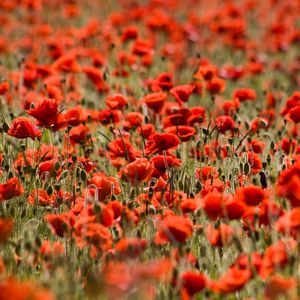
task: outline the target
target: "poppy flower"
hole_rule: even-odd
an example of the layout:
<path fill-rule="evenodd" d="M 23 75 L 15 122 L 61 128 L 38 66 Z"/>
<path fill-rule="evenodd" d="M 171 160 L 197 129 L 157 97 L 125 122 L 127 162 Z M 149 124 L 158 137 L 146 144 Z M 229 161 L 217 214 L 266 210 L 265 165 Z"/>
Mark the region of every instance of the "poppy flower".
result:
<path fill-rule="evenodd" d="M 238 188 L 236 191 L 235 197 L 237 201 L 240 201 L 246 204 L 246 205 L 253 206 L 259 205 L 266 197 L 264 190 L 259 187 L 252 185 L 250 185 L 250 186 Z"/>
<path fill-rule="evenodd" d="M 52 257 L 57 257 L 63 254 L 64 252 L 64 247 L 60 242 L 56 242 L 52 243 L 48 240 L 44 240 L 39 250 L 41 255 L 43 256 Z"/>
<path fill-rule="evenodd" d="M 261 171 L 262 167 L 262 162 L 260 158 L 257 153 L 251 152 L 249 152 L 247 153 L 248 161 L 250 164 L 251 170 L 251 174 L 254 175 L 258 174 Z"/>
<path fill-rule="evenodd" d="M 151 85 L 151 90 L 154 91 L 169 91 L 173 86 L 173 81 L 172 83 L 173 77 L 174 76 L 170 73 L 164 72 L 157 76 L 158 77 L 154 80 L 153 81 Z"/>
<path fill-rule="evenodd" d="M 111 109 L 123 109 L 126 105 L 128 102 L 127 98 L 124 95 L 120 94 L 113 94 L 115 95 L 108 96 L 106 99 L 106 105 Z"/>
<path fill-rule="evenodd" d="M 66 111 L 66 112 L 64 115 L 64 119 L 67 123 L 68 125 L 73 126 L 77 126 L 81 123 L 86 121 L 87 119 L 87 113 L 83 110 L 82 106 L 76 106 Z M 60 117 L 63 114 L 59 114 Z M 59 117 L 58 118 L 59 120 Z"/>
<path fill-rule="evenodd" d="M 211 64 L 207 64 L 205 65 L 201 65 L 198 69 L 196 73 L 193 77 L 201 80 L 202 78 L 207 81 L 209 81 L 213 79 L 217 74 L 217 68 Z"/>
<path fill-rule="evenodd" d="M 163 219 L 159 225 L 158 230 L 155 237 L 155 242 L 158 244 L 162 244 L 167 242 L 176 243 L 181 243 L 185 242 L 187 238 L 188 238 L 192 235 L 193 227 L 193 226 L 190 220 L 181 216 L 171 215 Z"/>
<path fill-rule="evenodd" d="M 156 171 L 152 176 L 157 175 L 155 174 L 156 172 L 158 173 L 157 176 L 163 176 L 163 175 L 166 171 L 168 168 L 179 167 L 181 164 L 181 160 L 173 156 L 167 155 L 157 155 L 152 158 L 151 157 L 151 161 L 154 165 L 154 169 L 155 167 Z"/>
<path fill-rule="evenodd" d="M 89 184 L 92 191 L 95 187 L 96 189 L 97 196 L 100 201 L 104 201 L 107 198 L 112 196 L 113 195 L 117 195 L 121 193 L 121 188 L 119 183 L 115 177 L 111 176 L 107 176 L 103 173 L 94 173 L 90 179 L 88 180 L 88 184 Z"/>
<path fill-rule="evenodd" d="M 33 121 L 28 118 L 24 117 L 18 117 L 13 120 L 13 124 L 12 125 L 8 130 L 7 134 L 16 138 L 21 139 L 30 138 L 35 141 L 35 138 L 41 138 L 42 136 L 42 132 L 31 122 Z"/>
<path fill-rule="evenodd" d="M 108 125 L 112 123 L 115 124 L 119 123 L 121 119 L 122 115 L 121 111 L 118 110 L 104 109 L 100 111 L 98 117 L 99 121 L 104 125 Z"/>
<path fill-rule="evenodd" d="M 34 285 L 33 283 L 29 282 L 18 282 L 14 279 L 12 278 L 8 278 L 10 279 L 4 279 L 0 284 L 0 293 L 1 291 L 0 298 L 1 300 L 8 299 L 22 300 L 24 299 L 47 300 L 54 300 L 55 298 L 53 294 L 49 291 L 46 289 L 41 288 Z"/>
<path fill-rule="evenodd" d="M 51 66 L 52 69 L 56 71 L 74 72 L 75 73 L 79 72 L 81 69 L 79 65 L 76 60 L 75 55 L 71 54 L 67 54 L 59 57 Z"/>
<path fill-rule="evenodd" d="M 295 91 L 292 96 L 291 96 L 287 99 L 286 104 L 284 108 L 281 112 L 281 115 L 286 115 L 291 109 L 296 107 L 300 105 L 300 93 L 299 91 Z"/>
<path fill-rule="evenodd" d="M 297 287 L 297 281 L 294 277 L 286 278 L 282 277 L 278 275 L 273 275 L 267 282 L 265 287 L 264 296 L 266 300 L 271 300 L 283 297 L 288 297 L 288 295 L 291 291 Z"/>
<path fill-rule="evenodd" d="M 163 107 L 167 99 L 167 97 L 166 93 L 162 92 L 154 92 L 156 93 L 151 93 L 146 95 L 143 97 L 143 101 L 148 107 L 154 111 L 154 112 L 159 113 Z"/>
<path fill-rule="evenodd" d="M 179 283 L 181 298 L 185 300 L 190 299 L 196 294 L 201 292 L 206 286 L 207 282 L 207 279 L 205 275 L 201 273 L 192 271 L 186 271 L 180 275 Z"/>
<path fill-rule="evenodd" d="M 247 269 L 241 270 L 235 267 L 232 267 L 216 281 L 215 281 L 210 284 L 210 288 L 215 292 L 219 293 L 224 294 L 232 293 L 240 290 L 246 285 L 251 278 L 251 271 Z"/>
<path fill-rule="evenodd" d="M 4 82 L 0 84 L 0 95 L 2 95 L 9 91 L 10 86 L 8 82 Z"/>
<path fill-rule="evenodd" d="M 71 214 L 69 213 L 65 213 L 61 214 L 47 214 L 45 217 L 45 219 L 49 224 L 54 234 L 58 235 L 60 237 L 64 237 L 65 235 L 70 229 L 73 222 L 72 218 L 73 218 Z"/>
<path fill-rule="evenodd" d="M 225 89 L 225 81 L 223 79 L 216 77 L 215 77 L 206 83 L 206 88 L 208 92 L 214 95 L 215 94 L 222 93 Z"/>
<path fill-rule="evenodd" d="M 300 215 L 300 209 L 299 207 L 295 207 L 297 208 L 294 208 L 290 211 L 284 214 L 279 218 L 275 224 L 275 228 L 280 232 L 284 234 L 289 233 L 298 232 L 300 229 L 300 223 L 299 219 Z"/>
<path fill-rule="evenodd" d="M 195 106 L 197 107 L 192 107 L 190 110 L 191 114 L 188 118 L 187 123 L 189 126 L 192 126 L 197 123 L 203 123 L 205 120 L 205 108 L 201 106 Z"/>
<path fill-rule="evenodd" d="M 56 200 L 55 197 L 57 196 L 53 195 L 48 195 L 46 190 L 44 189 L 36 189 L 31 192 L 27 200 L 31 205 L 35 205 L 33 204 L 37 203 L 42 206 L 49 206 L 54 204 Z"/>
<path fill-rule="evenodd" d="M 121 138 L 117 138 L 108 144 L 108 147 L 109 151 L 108 155 L 111 160 L 115 160 L 119 158 L 126 158 L 126 160 L 130 161 L 134 161 L 135 159 L 140 157 L 141 155 L 140 151 L 136 150 L 130 142 Z"/>
<path fill-rule="evenodd" d="M 122 33 L 121 38 L 123 42 L 125 42 L 129 40 L 136 39 L 138 36 L 138 28 L 135 26 L 129 26 L 125 28 Z"/>
<path fill-rule="evenodd" d="M 237 99 L 241 102 L 248 100 L 250 100 L 252 101 L 256 100 L 256 94 L 255 90 L 248 88 L 239 88 L 241 89 L 236 89 L 233 94 L 233 98 L 239 98 Z"/>
<path fill-rule="evenodd" d="M 105 81 L 103 77 L 103 73 L 97 68 L 93 66 L 84 66 L 82 69 L 82 71 L 92 82 L 99 92 L 106 92 L 109 90 L 109 86 L 108 85 Z"/>
<path fill-rule="evenodd" d="M 189 97 L 193 92 L 195 90 L 195 86 L 191 84 L 184 84 L 186 85 L 182 85 L 174 87 L 170 90 L 170 94 L 176 99 L 179 104 L 182 104 L 189 101 Z"/>
<path fill-rule="evenodd" d="M 145 148 L 147 154 L 152 154 L 158 152 L 169 150 L 176 148 L 180 144 L 180 140 L 179 139 L 175 134 L 167 133 L 157 133 L 153 135 L 152 135 L 147 142 L 146 146 L 146 150 Z"/>
<path fill-rule="evenodd" d="M 152 135 L 155 133 L 155 128 L 153 124 L 149 123 L 150 124 L 145 124 L 137 128 L 137 132 L 145 139 L 147 139 Z"/>
<path fill-rule="evenodd" d="M 152 163 L 145 158 L 140 158 L 126 165 L 119 173 L 120 177 L 125 179 L 125 181 L 129 182 L 134 186 L 149 179 L 152 173 L 153 168 Z"/>
<path fill-rule="evenodd" d="M 75 143 L 84 143 L 86 140 L 89 133 L 89 128 L 85 125 L 81 124 L 75 127 L 72 127 L 72 128 L 69 133 L 69 137 L 72 142 Z"/>
<path fill-rule="evenodd" d="M 145 239 L 131 238 L 123 238 L 116 244 L 115 249 L 117 255 L 124 258 L 129 257 L 136 257 L 141 253 L 144 251 L 147 246 L 147 242 Z"/>
<path fill-rule="evenodd" d="M 284 242 L 280 240 L 274 244 L 271 245 L 266 248 L 263 258 L 262 265 L 259 271 L 259 275 L 264 279 L 268 277 L 268 276 L 281 268 L 283 268 L 287 264 L 289 259 L 288 256 L 290 246 L 288 245 Z"/>
<path fill-rule="evenodd" d="M 295 123 L 296 123 L 296 124 L 300 122 L 300 106 L 297 106 L 292 108 L 288 111 L 288 115 L 291 120 Z"/>
<path fill-rule="evenodd" d="M 196 133 L 196 131 L 194 127 L 193 127 L 181 125 L 179 126 L 173 126 L 166 128 L 166 132 L 174 134 L 178 136 L 182 142 L 185 142 L 191 139 Z"/>
<path fill-rule="evenodd" d="M 28 114 L 32 116 L 36 119 L 38 120 L 38 124 L 47 128 L 50 128 L 55 125 L 58 115 L 58 105 L 55 99 L 45 99 L 44 100 L 39 102 L 35 107 L 28 110 L 27 111 Z"/>
<path fill-rule="evenodd" d="M 229 116 L 220 116 L 216 118 L 215 123 L 216 121 L 216 126 L 219 131 L 219 132 L 224 134 L 227 131 L 233 131 L 235 127 L 235 123 L 233 119 Z"/>
<path fill-rule="evenodd" d="M 283 138 L 281 142 L 281 149 L 284 151 L 286 155 L 290 155 L 288 154 L 293 153 L 297 144 L 298 143 L 294 140 L 289 139 L 287 138 Z"/>
<path fill-rule="evenodd" d="M 7 182 L 0 184 L 0 202 L 6 200 L 22 195 L 24 191 L 24 189 L 19 180 L 17 177 L 12 177 L 14 178 L 10 178 Z"/>
<path fill-rule="evenodd" d="M 107 227 L 103 226 L 102 224 L 96 223 L 88 223 L 83 225 L 78 228 L 78 225 L 75 229 L 76 231 L 76 235 L 80 236 L 82 238 L 93 245 L 94 245 L 97 250 L 106 250 L 111 249 L 112 245 L 112 237 L 110 232 Z"/>
<path fill-rule="evenodd" d="M 221 193 L 217 192 L 211 192 L 206 195 L 201 201 L 202 201 L 202 206 L 204 210 L 210 219 L 215 220 L 223 216 L 225 204 L 225 200 L 226 196 Z"/>
<path fill-rule="evenodd" d="M 125 117 L 125 121 L 123 125 L 126 130 L 131 129 L 131 128 L 141 126 L 144 120 L 144 116 L 141 113 L 137 112 L 129 112 Z"/>
<path fill-rule="evenodd" d="M 228 225 L 222 223 L 218 228 L 214 228 L 212 224 L 209 224 L 206 229 L 206 235 L 208 240 L 212 246 L 221 247 L 228 246 L 232 241 L 234 233 L 234 229 Z"/>
<path fill-rule="evenodd" d="M 3 219 L 5 218 L 0 218 L 0 244 L 5 244 L 8 240 L 10 235 L 11 235 L 13 228 L 14 224 L 13 219 L 9 218 Z"/>

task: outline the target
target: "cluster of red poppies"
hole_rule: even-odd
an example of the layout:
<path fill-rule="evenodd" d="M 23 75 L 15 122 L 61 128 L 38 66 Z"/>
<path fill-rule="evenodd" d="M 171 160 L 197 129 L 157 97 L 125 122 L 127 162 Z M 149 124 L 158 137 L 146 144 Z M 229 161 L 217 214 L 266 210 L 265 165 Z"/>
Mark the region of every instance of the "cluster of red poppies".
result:
<path fill-rule="evenodd" d="M 97 298 L 120 299 L 127 298 L 168 299 L 201 297 L 215 299 L 234 293 L 242 298 L 276 299 L 281 296 L 297 297 L 299 291 L 300 173 L 300 148 L 298 126 L 300 119 L 300 58 L 298 54 L 300 39 L 300 2 L 293 0 L 225 0 L 149 0 L 145 1 L 129 0 L 0 0 L 0 110 L 0 299 L 60 299 L 67 296 L 71 299 Z"/>

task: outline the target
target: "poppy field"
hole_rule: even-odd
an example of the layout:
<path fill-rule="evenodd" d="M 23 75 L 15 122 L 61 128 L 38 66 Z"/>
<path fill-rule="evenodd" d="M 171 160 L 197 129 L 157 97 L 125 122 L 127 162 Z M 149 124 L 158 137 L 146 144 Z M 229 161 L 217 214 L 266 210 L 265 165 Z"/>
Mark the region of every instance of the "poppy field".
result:
<path fill-rule="evenodd" d="M 0 300 L 107 299 L 300 299 L 300 2 L 296 0 L 67 0 L 0 0 Z"/>

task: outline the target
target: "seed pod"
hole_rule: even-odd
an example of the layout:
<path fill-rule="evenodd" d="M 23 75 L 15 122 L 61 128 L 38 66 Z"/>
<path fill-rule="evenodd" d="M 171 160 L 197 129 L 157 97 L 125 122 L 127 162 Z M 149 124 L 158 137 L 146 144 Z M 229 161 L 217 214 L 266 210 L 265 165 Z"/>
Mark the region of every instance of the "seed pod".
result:
<path fill-rule="evenodd" d="M 6 132 L 9 130 L 9 127 L 7 123 L 5 121 L 2 126 L 3 131 Z"/>
<path fill-rule="evenodd" d="M 87 175 L 85 170 L 82 170 L 80 176 L 82 181 L 86 181 L 87 179 Z"/>
<path fill-rule="evenodd" d="M 243 171 L 245 175 L 248 175 L 249 174 L 251 169 L 251 164 L 250 166 L 249 162 L 246 162 L 243 166 Z"/>
<path fill-rule="evenodd" d="M 47 191 L 47 193 L 49 196 L 53 194 L 53 188 L 50 184 L 49 186 L 46 191 Z"/>
<path fill-rule="evenodd" d="M 64 170 L 61 174 L 59 180 L 60 181 L 64 179 L 68 176 L 68 170 Z"/>

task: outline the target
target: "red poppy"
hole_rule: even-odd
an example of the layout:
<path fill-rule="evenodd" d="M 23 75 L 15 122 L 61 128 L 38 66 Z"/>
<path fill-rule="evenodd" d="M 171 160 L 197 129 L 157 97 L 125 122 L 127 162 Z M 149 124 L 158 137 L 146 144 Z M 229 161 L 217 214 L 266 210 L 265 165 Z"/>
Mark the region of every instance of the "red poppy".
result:
<path fill-rule="evenodd" d="M 157 133 L 153 135 L 152 135 L 147 142 L 146 147 L 146 153 L 148 154 L 152 154 L 158 152 L 169 150 L 176 148 L 180 144 L 180 140 L 179 139 L 175 134 L 163 133 Z"/>
<path fill-rule="evenodd" d="M 124 258 L 129 257 L 136 257 L 141 253 L 144 251 L 147 246 L 147 242 L 145 239 L 131 238 L 123 238 L 117 243 L 115 247 L 116 253 L 119 256 Z"/>
<path fill-rule="evenodd" d="M 74 224 L 73 216 L 69 213 L 65 213 L 63 214 L 49 214 L 45 216 L 45 219 L 49 224 L 54 233 L 60 237 L 64 237 L 67 232 L 70 231 L 71 225 L 75 225 Z"/>
<path fill-rule="evenodd" d="M 191 84 L 184 84 L 186 85 L 182 85 L 174 87 L 170 90 L 170 94 L 175 97 L 175 98 L 179 104 L 183 104 L 184 102 L 188 102 L 189 98 L 189 97 L 193 92 L 195 90 L 195 86 Z"/>
<path fill-rule="evenodd" d="M 111 109 L 123 109 L 126 105 L 128 102 L 127 98 L 124 95 L 120 94 L 113 94 L 115 95 L 108 96 L 106 99 L 106 105 Z"/>
<path fill-rule="evenodd" d="M 259 271 L 259 275 L 263 278 L 266 278 L 275 271 L 280 269 L 284 267 L 288 262 L 289 258 L 288 257 L 288 251 L 291 250 L 289 245 L 282 241 L 278 241 L 278 242 L 267 247 L 263 258 L 262 265 Z"/>
<path fill-rule="evenodd" d="M 67 54 L 59 57 L 51 66 L 52 69 L 56 71 L 75 72 L 75 73 L 80 71 L 81 69 L 76 60 L 75 56 L 71 54 Z"/>
<path fill-rule="evenodd" d="M 0 84 L 0 95 L 2 95 L 9 91 L 10 86 L 8 82 L 4 82 Z"/>
<path fill-rule="evenodd" d="M 84 143 L 87 139 L 87 137 L 89 133 L 89 128 L 85 125 L 81 124 L 77 126 L 72 128 L 69 133 L 69 137 L 72 142 L 75 143 Z"/>
<path fill-rule="evenodd" d="M 214 95 L 215 94 L 222 93 L 225 89 L 225 81 L 222 79 L 217 77 L 213 77 L 210 81 L 207 82 L 206 87 L 207 91 Z"/>
<path fill-rule="evenodd" d="M 125 121 L 123 125 L 126 130 L 136 127 L 137 127 L 141 126 L 144 120 L 144 116 L 141 113 L 137 112 L 129 112 L 125 117 Z"/>
<path fill-rule="evenodd" d="M 91 193 L 94 188 L 95 187 L 97 191 L 97 196 L 100 201 L 104 201 L 107 198 L 112 196 L 113 195 L 117 195 L 121 193 L 121 188 L 119 183 L 115 177 L 111 176 L 106 176 L 105 174 L 101 173 L 93 173 L 92 178 L 88 180 L 88 184 L 90 185 L 91 191 Z"/>
<path fill-rule="evenodd" d="M 193 127 L 181 125 L 179 126 L 173 126 L 166 128 L 166 132 L 174 134 L 178 136 L 182 142 L 185 142 L 189 140 L 194 136 L 195 136 L 196 132 L 195 128 Z"/>
<path fill-rule="evenodd" d="M 119 110 L 104 109 L 99 112 L 98 118 L 101 123 L 105 125 L 112 124 L 110 123 L 116 124 L 120 122 L 122 114 Z"/>
<path fill-rule="evenodd" d="M 161 111 L 167 99 L 167 97 L 166 93 L 162 92 L 154 92 L 156 93 L 151 93 L 144 96 L 143 101 L 147 106 L 155 112 L 158 113 Z"/>
<path fill-rule="evenodd" d="M 77 126 L 81 123 L 86 121 L 87 119 L 87 113 L 83 110 L 82 106 L 77 106 L 70 109 L 64 114 L 64 118 L 68 125 L 73 126 Z M 59 114 L 58 121 L 59 119 L 59 117 L 63 114 Z"/>
<path fill-rule="evenodd" d="M 281 142 L 281 149 L 286 153 L 284 154 L 289 155 L 291 153 L 293 153 L 297 144 L 297 141 L 286 138 L 283 138 Z"/>
<path fill-rule="evenodd" d="M 265 191 L 261 188 L 253 185 L 250 185 L 250 186 L 238 188 L 236 191 L 235 198 L 238 201 L 240 201 L 246 204 L 246 205 L 253 206 L 259 205 L 266 197 Z"/>
<path fill-rule="evenodd" d="M 22 195 L 24 191 L 24 189 L 19 180 L 17 177 L 12 177 L 14 178 L 10 178 L 7 182 L 0 184 L 0 201 L 8 200 L 15 197 Z"/>
<path fill-rule="evenodd" d="M 30 139 L 35 140 L 35 138 L 41 138 L 42 136 L 42 132 L 31 122 L 33 121 L 28 118 L 24 117 L 18 117 L 13 120 L 13 124 L 12 125 L 9 129 L 7 133 L 12 136 L 19 139 L 32 138 Z"/>
<path fill-rule="evenodd" d="M 137 128 L 137 132 L 145 139 L 147 139 L 152 135 L 155 133 L 155 128 L 153 124 L 147 124 L 143 125 Z"/>
<path fill-rule="evenodd" d="M 207 283 L 207 279 L 205 275 L 201 273 L 197 272 L 190 271 L 186 271 L 180 275 L 179 284 L 181 297 L 183 300 L 187 300 L 192 298 L 195 294 L 199 293 L 205 288 Z"/>
<path fill-rule="evenodd" d="M 218 129 L 220 133 L 225 133 L 227 131 L 233 131 L 235 127 L 235 123 L 233 119 L 229 116 L 219 116 L 218 118 L 217 116 L 215 123 L 216 121 L 216 126 Z"/>
<path fill-rule="evenodd" d="M 238 100 L 242 102 L 247 100 L 251 100 L 252 101 L 256 100 L 256 94 L 255 90 L 248 88 L 239 88 L 241 89 L 236 89 L 233 94 L 233 98 L 238 98 Z"/>
<path fill-rule="evenodd" d="M 211 283 L 210 286 L 213 291 L 223 294 L 226 294 L 238 291 L 242 289 L 247 283 L 251 278 L 251 271 L 247 269 L 241 270 L 235 267 L 231 267 L 233 268 L 229 268 L 227 272 L 220 277 L 217 281 Z"/>
<path fill-rule="evenodd" d="M 106 250 L 111 249 L 112 245 L 112 237 L 110 232 L 107 227 L 106 227 L 101 224 L 97 223 L 91 223 L 93 222 L 85 224 L 80 224 L 80 226 L 76 226 L 75 229 L 76 235 L 82 238 L 93 245 L 98 250 Z"/>
<path fill-rule="evenodd" d="M 43 126 L 47 128 L 50 128 L 54 126 L 57 120 L 58 114 L 58 106 L 56 100 L 52 99 L 43 99 L 45 100 L 39 102 L 35 107 L 28 110 L 27 109 L 27 113 L 37 119 L 39 123 L 39 125 Z"/>
<path fill-rule="evenodd" d="M 54 300 L 55 298 L 53 294 L 49 291 L 45 289 L 37 287 L 33 283 L 29 282 L 18 282 L 13 279 L 14 278 L 10 278 L 8 279 L 4 279 L 0 284 L 0 300 L 10 299 L 19 300 L 29 299 L 42 300 Z"/>
<path fill-rule="evenodd" d="M 202 206 L 204 210 L 210 219 L 215 220 L 223 216 L 225 207 L 226 196 L 221 193 L 217 192 L 211 192 L 206 195 L 201 201 L 202 201 Z"/>
<path fill-rule="evenodd" d="M 198 69 L 196 73 L 193 77 L 197 79 L 202 79 L 202 78 L 207 81 L 209 81 L 213 79 L 217 74 L 217 68 L 211 64 L 204 64 L 206 65 L 201 65 Z"/>
<path fill-rule="evenodd" d="M 212 224 L 209 224 L 207 228 L 206 229 L 206 234 L 207 238 L 212 246 L 220 247 L 224 247 L 229 245 L 232 241 L 234 232 L 233 228 L 226 224 L 220 224 L 219 228 L 214 228 Z"/>
<path fill-rule="evenodd" d="M 129 182 L 133 185 L 136 185 L 149 179 L 152 173 L 153 169 L 152 163 L 145 158 L 139 158 L 125 166 L 119 173 L 119 176 Z"/>
<path fill-rule="evenodd" d="M 166 91 L 170 90 L 173 86 L 173 81 L 172 83 L 173 75 L 170 73 L 164 72 L 166 73 L 162 73 L 152 82 L 151 89 L 153 91 L 159 91 L 161 90 Z"/>
<path fill-rule="evenodd" d="M 296 162 L 294 165 L 281 173 L 278 178 L 276 187 L 277 191 L 277 193 L 279 196 L 288 198 L 294 208 L 300 206 L 300 162 Z"/>
<path fill-rule="evenodd" d="M 266 300 L 271 300 L 283 297 L 288 297 L 289 292 L 297 287 L 297 281 L 294 277 L 286 278 L 282 277 L 278 275 L 273 275 L 268 281 L 265 287 L 264 298 Z"/>
<path fill-rule="evenodd" d="M 55 203 L 56 199 L 56 195 L 48 195 L 46 190 L 44 189 L 36 189 L 31 192 L 28 198 L 28 202 L 32 205 L 33 205 L 36 203 L 42 206 L 52 205 Z"/>
<path fill-rule="evenodd" d="M 64 252 L 64 247 L 61 242 L 56 242 L 52 243 L 48 240 L 44 240 L 39 250 L 41 255 L 43 256 L 50 257 L 56 257 L 61 256 Z"/>
<path fill-rule="evenodd" d="M 294 208 L 290 211 L 286 213 L 279 218 L 275 224 L 275 228 L 280 232 L 284 234 L 288 234 L 298 232 L 300 233 L 300 207 L 295 207 L 297 208 Z"/>
<path fill-rule="evenodd" d="M 10 235 L 11 235 L 13 228 L 14 224 L 13 219 L 9 218 L 3 219 L 5 218 L 0 218 L 0 245 L 6 243 L 8 240 Z"/>
<path fill-rule="evenodd" d="M 300 122 L 300 106 L 297 106 L 292 108 L 288 111 L 288 115 L 291 120 L 295 123 L 296 123 L 296 124 Z"/>
<path fill-rule="evenodd" d="M 181 164 L 181 160 L 180 160 L 173 156 L 167 155 L 156 155 L 158 156 L 154 156 L 151 160 L 153 163 L 156 170 L 152 176 L 158 175 L 155 177 L 163 176 L 166 171 L 168 168 L 179 167 Z"/>
<path fill-rule="evenodd" d="M 134 161 L 135 159 L 140 157 L 141 155 L 140 151 L 136 150 L 130 142 L 121 138 L 118 138 L 108 144 L 108 147 L 109 151 L 108 155 L 111 160 L 114 160 L 118 158 L 125 158 L 129 161 Z"/>
<path fill-rule="evenodd" d="M 157 232 L 155 238 L 155 242 L 158 244 L 167 243 L 165 242 L 177 243 L 181 243 L 185 242 L 187 238 L 189 238 L 192 234 L 193 228 L 192 224 L 190 220 L 181 216 L 171 215 L 163 219 L 160 224 Z"/>
<path fill-rule="evenodd" d="M 261 171 L 262 167 L 262 162 L 260 158 L 256 153 L 252 152 L 249 152 L 247 153 L 248 161 L 250 164 L 251 170 L 251 174 L 254 175 L 258 174 Z"/>
<path fill-rule="evenodd" d="M 129 26 L 125 28 L 122 33 L 121 38 L 123 42 L 125 42 L 129 40 L 136 39 L 138 36 L 138 28 L 135 26 Z"/>
<path fill-rule="evenodd" d="M 188 117 L 187 124 L 190 126 L 192 126 L 197 123 L 203 123 L 205 120 L 205 108 L 201 106 L 195 106 L 197 107 L 192 107 L 190 110 L 191 114 L 192 115 Z"/>

